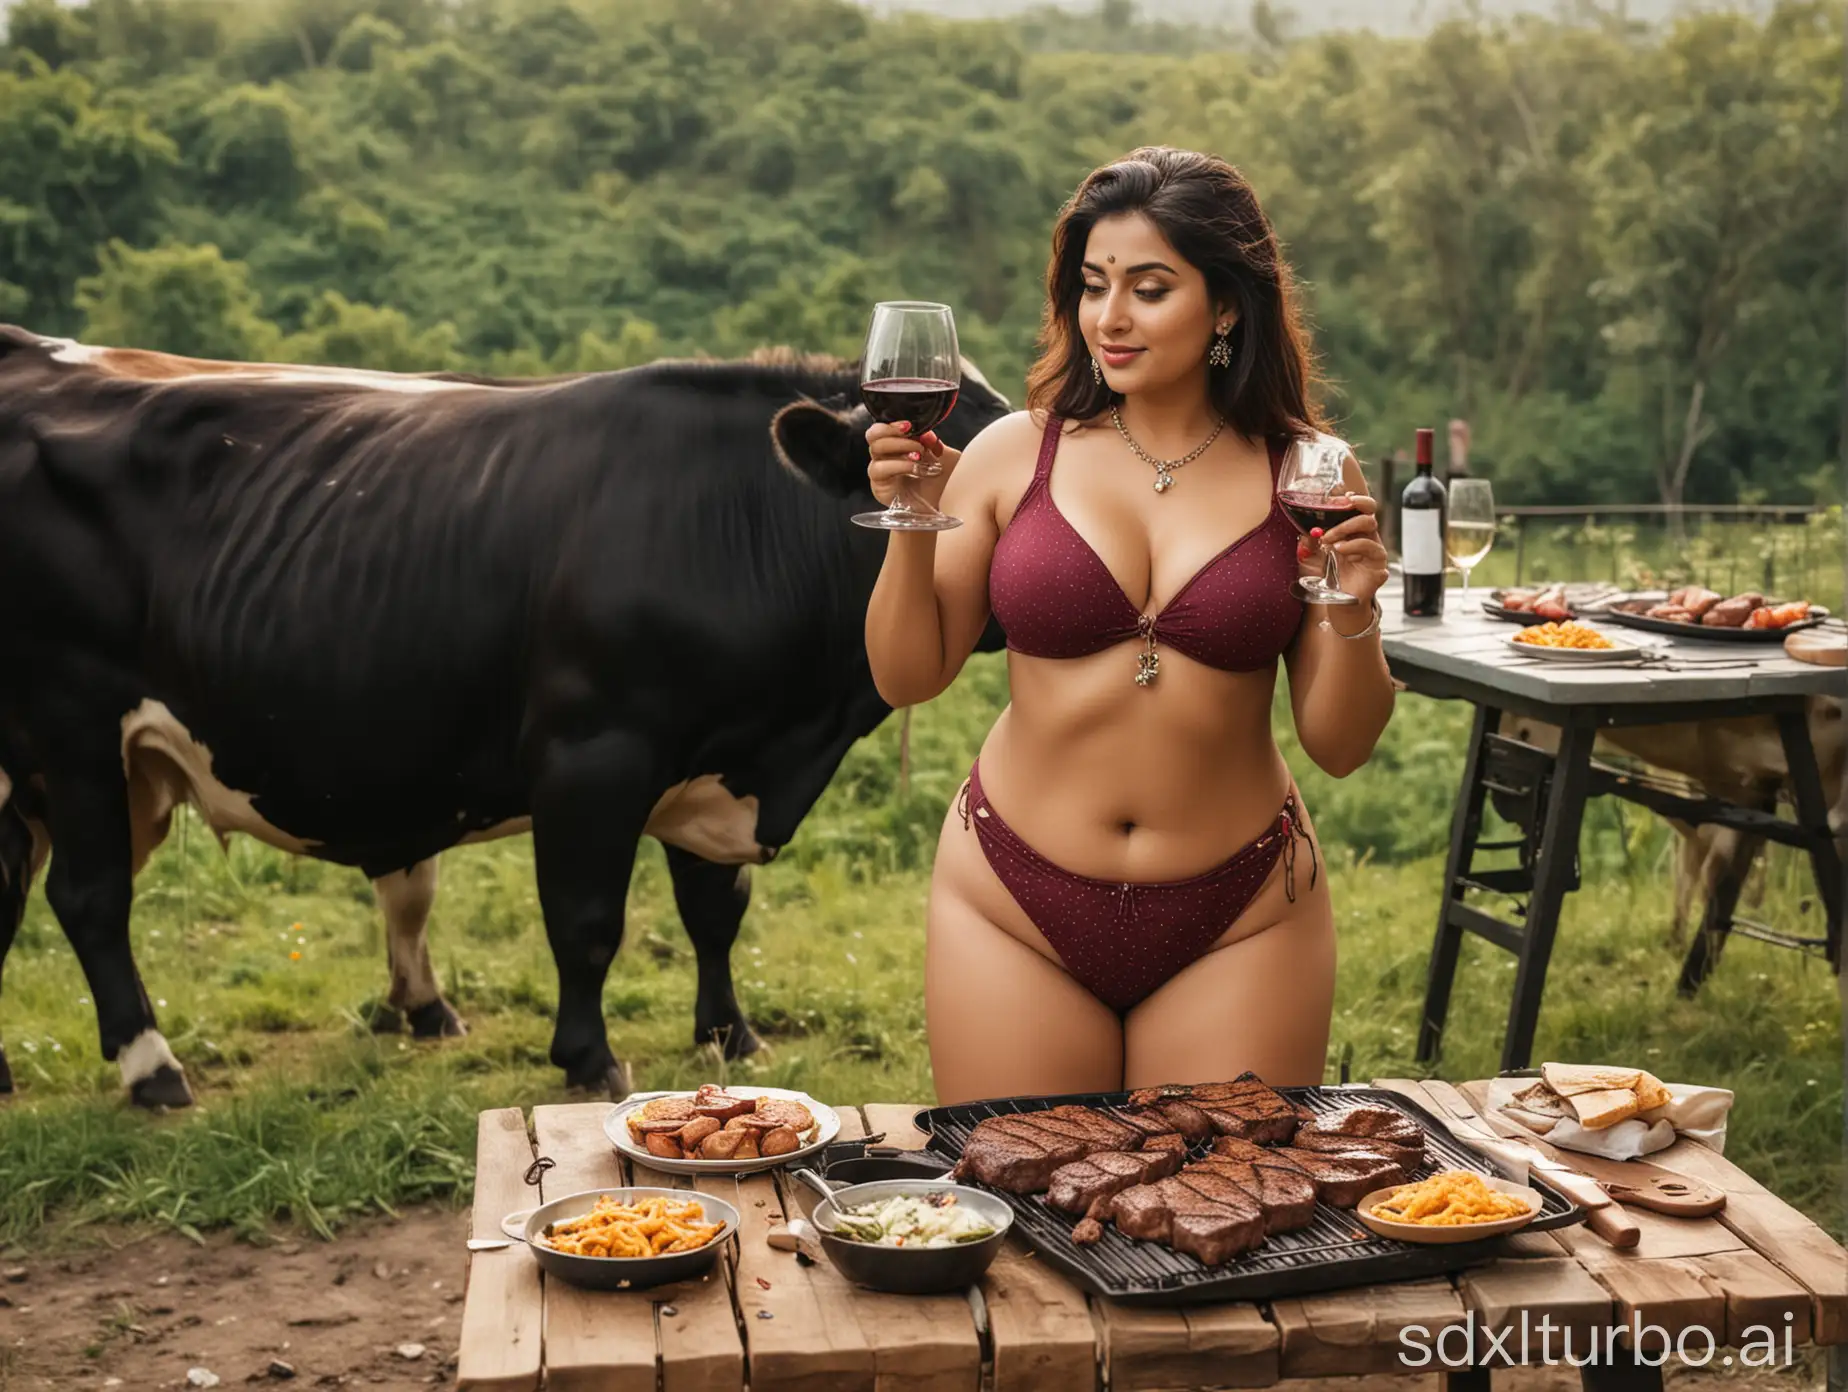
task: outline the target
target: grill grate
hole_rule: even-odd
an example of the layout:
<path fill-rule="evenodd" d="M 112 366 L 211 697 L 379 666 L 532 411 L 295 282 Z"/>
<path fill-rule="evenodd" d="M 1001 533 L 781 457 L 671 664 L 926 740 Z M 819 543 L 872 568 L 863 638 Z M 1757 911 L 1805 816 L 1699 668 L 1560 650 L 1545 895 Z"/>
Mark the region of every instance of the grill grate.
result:
<path fill-rule="evenodd" d="M 1450 1244 L 1413 1244 L 1374 1235 L 1348 1213 L 1318 1200 L 1310 1227 L 1266 1238 L 1262 1246 L 1218 1267 L 1208 1267 L 1161 1244 L 1130 1239 L 1105 1223 L 1103 1240 L 1087 1248 L 1070 1240 L 1077 1218 L 1051 1207 L 1044 1194 L 1022 1195 L 996 1190 L 1016 1213 L 1016 1229 L 1042 1258 L 1090 1292 L 1128 1303 L 1171 1304 L 1267 1298 L 1442 1274 L 1493 1259 L 1500 1239 Z M 1495 1163 L 1456 1142 L 1438 1119 L 1413 1101 L 1382 1089 L 1346 1086 L 1277 1089 L 1283 1096 L 1321 1115 L 1363 1104 L 1390 1107 L 1411 1117 L 1425 1129 L 1427 1161 L 1412 1177 L 1417 1180 L 1444 1169 L 1464 1169 L 1495 1177 L 1507 1177 Z M 916 1124 L 930 1133 L 928 1148 L 954 1161 L 977 1123 L 989 1117 L 1045 1110 L 1058 1105 L 1109 1106 L 1128 1102 L 1128 1092 L 1003 1099 L 930 1109 L 917 1114 Z M 1527 1181 L 1543 1198 L 1542 1212 L 1522 1231 L 1547 1230 L 1583 1221 L 1585 1211 L 1536 1172 Z M 1210 1150 L 1210 1141 L 1190 1148 L 1190 1161 Z"/>

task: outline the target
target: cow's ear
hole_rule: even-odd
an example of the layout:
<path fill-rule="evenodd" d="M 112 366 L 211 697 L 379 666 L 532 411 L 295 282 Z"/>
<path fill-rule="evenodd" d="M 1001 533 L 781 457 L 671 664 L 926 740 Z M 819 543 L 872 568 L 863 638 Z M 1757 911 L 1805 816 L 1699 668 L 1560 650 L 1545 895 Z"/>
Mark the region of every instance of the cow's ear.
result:
<path fill-rule="evenodd" d="M 790 470 L 826 492 L 844 498 L 870 492 L 867 475 L 869 457 L 863 429 L 857 429 L 850 420 L 813 402 L 799 401 L 784 407 L 773 417 L 770 428 L 773 445 L 781 462 Z"/>

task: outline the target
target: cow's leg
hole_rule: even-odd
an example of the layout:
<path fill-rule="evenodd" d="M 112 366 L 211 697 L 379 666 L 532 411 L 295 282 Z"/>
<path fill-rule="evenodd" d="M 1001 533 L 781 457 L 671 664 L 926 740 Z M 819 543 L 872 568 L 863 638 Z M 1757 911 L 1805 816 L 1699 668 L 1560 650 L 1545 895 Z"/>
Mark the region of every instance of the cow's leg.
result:
<path fill-rule="evenodd" d="M 759 1051 L 761 1042 L 750 1027 L 735 999 L 730 955 L 751 896 L 748 867 L 717 864 L 670 845 L 665 848 L 678 911 L 695 949 L 698 973 L 694 1036 L 696 1046 L 717 1039 L 727 1058 L 740 1058 Z"/>
<path fill-rule="evenodd" d="M 102 1054 L 117 1062 L 133 1103 L 146 1107 L 190 1105 L 192 1098 L 183 1070 L 159 1030 L 133 958 L 128 929 L 132 894 L 130 819 L 127 792 L 117 759 L 86 765 L 81 772 L 48 773 L 46 806 L 51 842 L 56 848 L 46 880 L 46 896 L 77 956 L 96 1003 Z"/>
<path fill-rule="evenodd" d="M 602 1014 L 602 988 L 623 936 L 625 907 L 636 847 L 661 786 L 644 740 L 609 732 L 589 739 L 550 741 L 540 753 L 532 816 L 536 877 L 547 934 L 559 979 L 559 1005 L 550 1057 L 573 1087 L 606 1088 L 618 1100 L 631 1090 L 630 1069 L 610 1052 Z"/>
<path fill-rule="evenodd" d="M 400 1018 L 408 1019 L 417 1038 L 460 1037 L 468 1032 L 462 1020 L 443 998 L 429 958 L 426 929 L 436 890 L 438 862 L 433 856 L 404 870 L 376 878 L 373 883 L 386 924 L 390 985 L 387 1009 L 375 1015 L 374 1028 L 382 1032 L 396 1029 Z"/>
<path fill-rule="evenodd" d="M 1686 955 L 1677 988 L 1682 996 L 1692 996 L 1715 967 L 1731 929 L 1743 887 L 1764 844 L 1764 839 L 1727 828 L 1716 828 L 1701 870 L 1707 896 L 1703 918 Z"/>
<path fill-rule="evenodd" d="M 34 843 L 31 829 L 17 806 L 0 803 L 0 974 L 21 922 L 34 868 Z M 14 1085 L 3 1047 L 0 1047 L 0 1095 L 11 1094 Z"/>

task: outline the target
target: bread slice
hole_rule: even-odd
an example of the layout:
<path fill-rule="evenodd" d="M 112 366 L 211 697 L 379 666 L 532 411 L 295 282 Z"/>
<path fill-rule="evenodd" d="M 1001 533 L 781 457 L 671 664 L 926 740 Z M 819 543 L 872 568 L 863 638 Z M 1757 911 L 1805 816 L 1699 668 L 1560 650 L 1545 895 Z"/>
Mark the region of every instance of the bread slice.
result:
<path fill-rule="evenodd" d="M 1666 1104 L 1672 1100 L 1672 1095 L 1666 1087 L 1650 1073 L 1643 1071 L 1640 1075 L 1640 1080 L 1635 1089 L 1638 1095 L 1639 1111 L 1646 1112 Z"/>
<path fill-rule="evenodd" d="M 1567 1098 L 1580 1124 L 1587 1129 L 1603 1129 L 1634 1116 L 1640 1109 L 1636 1093 L 1628 1088 L 1614 1088 L 1605 1090 L 1580 1093 Z"/>
<path fill-rule="evenodd" d="M 1542 1065 L 1542 1077 L 1551 1088 L 1561 1096 L 1568 1098 L 1589 1093 L 1613 1090 L 1633 1090 L 1642 1076 L 1640 1070 L 1587 1065 L 1547 1063 Z"/>

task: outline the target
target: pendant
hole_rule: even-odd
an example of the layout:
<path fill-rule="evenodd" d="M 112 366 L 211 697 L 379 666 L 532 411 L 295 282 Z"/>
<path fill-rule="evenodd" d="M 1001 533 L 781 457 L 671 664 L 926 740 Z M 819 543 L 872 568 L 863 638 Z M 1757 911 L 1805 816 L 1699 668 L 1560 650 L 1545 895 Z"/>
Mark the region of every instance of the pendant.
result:
<path fill-rule="evenodd" d="M 1173 476 L 1166 469 L 1158 469 L 1157 476 L 1153 484 L 1154 491 L 1161 493 L 1168 491 L 1173 485 L 1174 481 Z"/>
<path fill-rule="evenodd" d="M 1149 686 L 1159 675 L 1159 654 L 1153 651 L 1146 651 L 1138 656 L 1138 667 L 1134 681 L 1140 686 Z"/>

